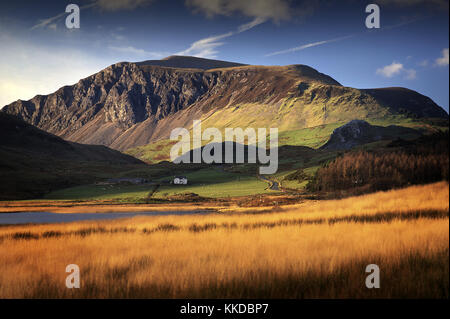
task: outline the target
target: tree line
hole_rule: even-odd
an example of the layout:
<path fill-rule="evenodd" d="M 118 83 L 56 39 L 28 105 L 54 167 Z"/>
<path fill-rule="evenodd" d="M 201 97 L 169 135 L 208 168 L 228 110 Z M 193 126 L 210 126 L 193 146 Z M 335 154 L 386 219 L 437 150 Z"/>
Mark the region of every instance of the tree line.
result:
<path fill-rule="evenodd" d="M 449 179 L 449 146 L 448 132 L 422 137 L 415 141 L 411 142 L 400 140 L 393 141 L 387 147 L 380 150 L 368 151 L 351 151 L 343 154 L 319 168 L 307 187 L 310 191 L 321 192 L 331 192 L 344 190 L 366 192 L 389 189 L 408 185 L 429 183 Z"/>

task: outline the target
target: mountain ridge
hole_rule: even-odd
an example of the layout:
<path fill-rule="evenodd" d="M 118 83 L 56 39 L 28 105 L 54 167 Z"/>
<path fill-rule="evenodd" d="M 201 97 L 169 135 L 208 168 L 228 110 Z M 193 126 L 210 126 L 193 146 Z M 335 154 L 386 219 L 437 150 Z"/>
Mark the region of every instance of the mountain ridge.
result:
<path fill-rule="evenodd" d="M 152 65 L 157 66 L 177 68 L 190 69 L 200 69 L 204 70 L 222 68 L 242 66 L 247 66 L 247 64 L 238 63 L 219 60 L 208 59 L 196 57 L 181 56 L 175 55 L 170 56 L 159 60 L 147 60 L 139 62 L 134 62 L 139 66 Z"/>
<path fill-rule="evenodd" d="M 193 119 L 202 119 L 207 125 L 221 128 L 227 126 L 278 127 L 282 130 L 303 128 L 359 118 L 380 118 L 391 116 L 418 118 L 427 117 L 448 117 L 447 113 L 427 97 L 406 88 L 356 89 L 343 86 L 332 78 L 308 66 L 298 64 L 285 66 L 258 66 L 238 64 L 231 62 L 188 57 L 169 57 L 165 60 L 150 60 L 137 63 L 121 62 L 112 65 L 70 86 L 65 86 L 48 95 L 38 95 L 27 101 L 18 100 L 4 107 L 1 111 L 17 116 L 25 121 L 46 131 L 71 141 L 89 144 L 102 144 L 118 150 L 125 150 L 167 138 L 174 127 L 190 128 Z M 193 69 L 189 67 L 200 62 L 217 68 L 209 69 Z M 166 61 L 177 64 L 183 62 L 186 67 L 168 67 Z"/>

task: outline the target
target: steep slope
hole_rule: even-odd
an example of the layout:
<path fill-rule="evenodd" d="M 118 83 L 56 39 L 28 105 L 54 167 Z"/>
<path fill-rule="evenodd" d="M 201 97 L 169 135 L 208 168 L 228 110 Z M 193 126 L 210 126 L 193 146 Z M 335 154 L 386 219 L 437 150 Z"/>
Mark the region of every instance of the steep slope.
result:
<path fill-rule="evenodd" d="M 12 150 L 36 156 L 49 156 L 52 160 L 91 161 L 101 161 L 109 163 L 126 164 L 141 164 L 141 161 L 133 157 L 111 149 L 101 145 L 85 145 L 66 141 L 59 137 L 39 129 L 13 116 L 0 112 L 0 148 L 3 150 Z"/>
<path fill-rule="evenodd" d="M 169 137 L 171 130 L 176 127 L 191 128 L 193 119 L 202 119 L 205 126 L 223 127 L 278 127 L 280 132 L 357 119 L 390 119 L 394 125 L 397 118 L 420 118 L 427 117 L 448 118 L 448 114 L 428 98 L 416 92 L 405 89 L 386 90 L 382 89 L 360 90 L 342 86 L 332 78 L 304 65 L 276 66 L 236 66 L 232 63 L 188 57 L 172 57 L 165 60 L 136 63 L 123 62 L 115 64 L 71 86 L 66 86 L 47 96 L 39 95 L 28 101 L 17 101 L 3 108 L 3 112 L 15 115 L 33 125 L 71 141 L 92 144 L 102 144 L 118 150 L 125 150 Z"/>
<path fill-rule="evenodd" d="M 362 89 L 361 91 L 374 97 L 377 101 L 383 105 L 390 105 L 396 112 L 413 117 L 415 116 L 432 118 L 436 117 L 441 118 L 448 118 L 448 114 L 443 109 L 435 107 L 436 105 L 433 100 L 414 91 L 400 87 L 387 87 L 389 88 L 369 89 Z"/>
<path fill-rule="evenodd" d="M 43 194 L 53 189 L 68 186 L 94 181 L 103 175 L 107 175 L 127 168 L 144 167 L 144 163 L 133 157 L 108 148 L 104 146 L 86 145 L 65 141 L 61 138 L 43 131 L 13 116 L 0 112 L 0 176 L 2 182 L 0 186 L 0 199 L 32 198 Z"/>

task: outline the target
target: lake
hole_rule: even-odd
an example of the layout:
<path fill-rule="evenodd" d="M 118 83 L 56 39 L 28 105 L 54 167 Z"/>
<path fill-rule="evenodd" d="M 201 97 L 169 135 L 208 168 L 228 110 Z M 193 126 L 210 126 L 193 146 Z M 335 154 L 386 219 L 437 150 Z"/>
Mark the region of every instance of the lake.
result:
<path fill-rule="evenodd" d="M 201 214 L 210 213 L 209 211 L 199 210 L 194 210 L 192 211 L 176 211 L 154 212 L 118 212 L 96 213 L 62 213 L 40 212 L 28 212 L 6 213 L 0 213 L 0 224 L 26 224 L 31 223 L 35 224 L 50 223 L 58 223 L 93 220 L 102 220 L 124 218 L 128 218 L 138 216 L 151 216 L 174 215 Z"/>

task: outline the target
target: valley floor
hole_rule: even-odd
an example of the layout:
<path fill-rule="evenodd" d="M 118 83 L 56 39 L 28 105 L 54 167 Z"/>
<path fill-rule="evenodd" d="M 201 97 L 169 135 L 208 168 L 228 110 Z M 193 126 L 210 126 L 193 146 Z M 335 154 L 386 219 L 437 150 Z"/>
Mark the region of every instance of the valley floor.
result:
<path fill-rule="evenodd" d="M 344 298 L 449 298 L 449 184 L 442 182 L 338 200 L 306 201 L 291 205 L 256 207 L 240 207 L 236 205 L 221 205 L 216 202 L 195 204 L 162 204 L 161 210 L 212 208 L 215 212 L 210 214 L 174 216 L 142 216 L 122 219 L 54 224 L 0 226 L 0 298 Z M 3 202 L 0 211 L 40 210 L 60 212 L 88 211 L 92 212 L 149 209 L 148 205 L 113 205 L 84 202 Z M 69 263 L 79 265 L 81 285 L 79 289 L 66 289 L 66 267 Z M 377 264 L 380 269 L 380 289 L 368 289 L 365 285 L 366 276 L 365 267 L 370 264 Z"/>

